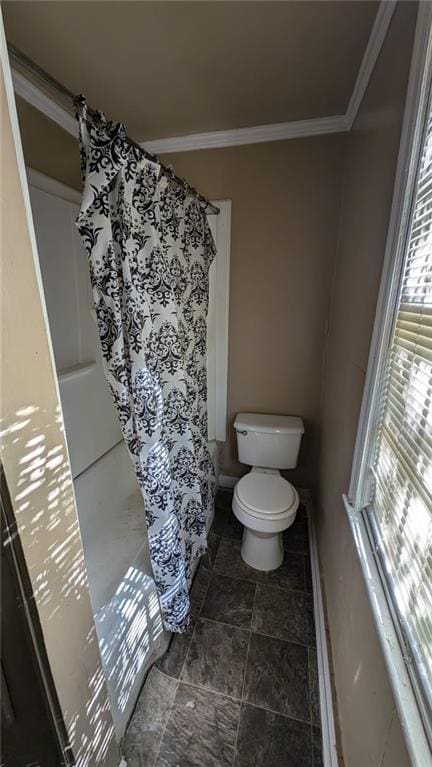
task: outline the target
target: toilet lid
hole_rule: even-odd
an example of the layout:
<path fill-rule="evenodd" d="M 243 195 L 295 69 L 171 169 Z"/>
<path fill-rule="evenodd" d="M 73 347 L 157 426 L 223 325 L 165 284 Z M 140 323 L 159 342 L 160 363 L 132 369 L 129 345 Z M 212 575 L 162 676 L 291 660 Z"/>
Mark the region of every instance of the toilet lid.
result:
<path fill-rule="evenodd" d="M 252 510 L 261 514 L 270 514 L 272 515 L 285 512 L 296 502 L 296 491 L 290 483 L 278 474 L 270 474 L 259 472 L 250 472 L 241 479 L 237 484 L 235 489 L 239 499 L 244 505 Z"/>

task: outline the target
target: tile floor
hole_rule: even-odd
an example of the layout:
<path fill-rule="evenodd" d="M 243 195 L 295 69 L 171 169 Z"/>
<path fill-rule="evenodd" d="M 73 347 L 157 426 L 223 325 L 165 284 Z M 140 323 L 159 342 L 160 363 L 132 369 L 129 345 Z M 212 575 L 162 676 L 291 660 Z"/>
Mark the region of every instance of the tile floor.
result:
<path fill-rule="evenodd" d="M 284 535 L 285 558 L 282 567 L 272 573 L 260 573 L 243 564 L 240 554 L 242 527 L 231 513 L 231 493 L 222 490 L 217 497 L 215 518 L 209 537 L 209 550 L 201 563 L 192 587 L 193 623 L 186 634 L 174 636 L 168 651 L 150 671 L 123 743 L 128 767 L 322 767 L 320 721 L 313 607 L 306 511 L 301 505 L 294 524 Z"/>

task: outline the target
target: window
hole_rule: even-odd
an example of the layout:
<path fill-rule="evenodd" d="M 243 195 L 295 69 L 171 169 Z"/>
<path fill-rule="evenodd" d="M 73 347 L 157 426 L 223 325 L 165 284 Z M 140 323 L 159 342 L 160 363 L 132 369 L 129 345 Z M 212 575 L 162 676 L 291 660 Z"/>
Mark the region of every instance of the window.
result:
<path fill-rule="evenodd" d="M 432 724 L 432 186 L 431 13 L 430 4 L 421 4 L 412 63 L 386 257 L 355 453 L 352 477 L 347 507 L 399 710 L 414 764 L 431 764 Z M 395 642 L 390 641 L 383 625 L 392 626 Z M 407 688 L 412 702 L 407 704 Z M 412 724 L 415 709 L 417 722 Z"/>
<path fill-rule="evenodd" d="M 400 623 L 402 636 L 418 677 L 417 681 L 425 697 L 425 704 L 431 709 L 432 699 L 432 116 L 429 110 L 416 187 L 412 219 L 403 262 L 394 323 L 386 359 L 381 399 L 382 404 L 375 444 L 370 463 L 372 498 L 368 508 L 373 533 Z"/>

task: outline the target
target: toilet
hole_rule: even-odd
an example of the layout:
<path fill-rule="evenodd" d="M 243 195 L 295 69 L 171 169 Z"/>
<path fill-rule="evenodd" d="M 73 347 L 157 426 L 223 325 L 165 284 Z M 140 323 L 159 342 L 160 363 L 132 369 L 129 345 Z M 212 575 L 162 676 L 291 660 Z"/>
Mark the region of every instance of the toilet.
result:
<path fill-rule="evenodd" d="M 241 413 L 236 416 L 234 427 L 236 431 L 239 461 L 252 467 L 250 472 L 243 476 L 236 485 L 234 491 L 232 509 L 235 516 L 244 526 L 241 553 L 244 562 L 257 570 L 266 571 L 277 569 L 283 562 L 283 550 L 282 533 L 294 522 L 299 504 L 299 496 L 293 485 L 281 476 L 280 469 L 291 469 L 296 466 L 301 439 L 304 429 L 302 419 L 293 416 Z"/>

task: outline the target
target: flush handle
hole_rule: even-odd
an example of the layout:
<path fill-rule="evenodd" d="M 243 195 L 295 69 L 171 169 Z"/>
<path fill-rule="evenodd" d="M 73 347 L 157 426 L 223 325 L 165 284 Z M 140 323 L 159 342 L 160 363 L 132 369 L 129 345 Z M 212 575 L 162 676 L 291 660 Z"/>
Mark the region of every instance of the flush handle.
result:
<path fill-rule="evenodd" d="M 242 430 L 238 432 L 240 433 L 240 434 L 244 436 L 247 436 L 248 432 L 246 430 Z"/>

